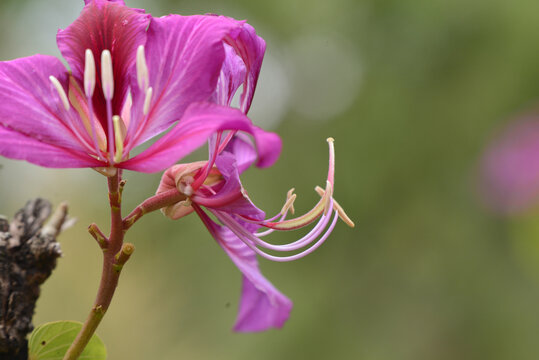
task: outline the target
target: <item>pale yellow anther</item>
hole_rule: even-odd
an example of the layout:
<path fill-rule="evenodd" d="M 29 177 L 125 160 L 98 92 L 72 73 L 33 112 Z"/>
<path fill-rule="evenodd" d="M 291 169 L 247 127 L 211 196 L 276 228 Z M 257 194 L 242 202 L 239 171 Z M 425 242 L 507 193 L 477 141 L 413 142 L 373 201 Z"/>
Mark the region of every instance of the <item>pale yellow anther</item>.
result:
<path fill-rule="evenodd" d="M 147 91 L 149 84 L 149 74 L 147 65 L 145 57 L 145 50 L 143 45 L 140 45 L 137 50 L 136 59 L 137 80 L 139 88 L 144 91 Z"/>
<path fill-rule="evenodd" d="M 353 221 L 348 217 L 344 210 L 338 203 L 334 198 L 333 200 L 333 205 L 334 209 L 338 212 L 338 216 L 349 226 L 353 228 L 355 227 L 355 225 Z M 325 190 L 318 186 L 315 189 L 317 193 L 321 196 L 325 196 Z"/>
<path fill-rule="evenodd" d="M 148 114 L 150 107 L 153 90 L 152 87 L 151 87 L 146 90 L 146 92 L 143 108 L 143 114 L 146 115 Z"/>
<path fill-rule="evenodd" d="M 112 100 L 114 93 L 114 86 L 113 71 L 111 54 L 109 50 L 104 50 L 101 55 L 101 71 L 102 85 L 104 96 L 106 100 Z"/>
<path fill-rule="evenodd" d="M 57 92 L 66 111 L 70 110 L 70 104 L 67 96 L 65 92 L 65 91 L 57 78 L 51 75 L 50 77 L 49 75 L 49 79 L 55 88 Z"/>
<path fill-rule="evenodd" d="M 295 188 L 291 188 L 287 193 L 287 202 L 294 194 L 294 199 L 296 198 L 294 193 L 293 195 L 293 193 L 295 190 Z M 295 213 L 295 209 L 293 205 L 293 200 L 290 204 L 289 208 L 288 210 L 293 214 Z"/>
<path fill-rule="evenodd" d="M 84 82 L 84 89 L 86 97 L 92 97 L 95 89 L 96 79 L 96 73 L 95 60 L 92 52 L 90 49 L 86 49 L 85 54 Z"/>
<path fill-rule="evenodd" d="M 289 210 L 293 215 L 295 211 L 293 204 L 297 196 L 296 194 L 291 194 L 291 195 L 287 197 L 287 200 L 283 206 L 280 213 L 283 215 L 287 213 Z"/>
<path fill-rule="evenodd" d="M 123 141 L 124 136 L 122 126 L 122 121 L 120 117 L 116 115 L 115 114 L 112 118 L 114 130 L 115 146 L 116 150 L 114 160 L 117 163 L 121 162 L 123 155 L 123 150 L 124 146 Z"/>

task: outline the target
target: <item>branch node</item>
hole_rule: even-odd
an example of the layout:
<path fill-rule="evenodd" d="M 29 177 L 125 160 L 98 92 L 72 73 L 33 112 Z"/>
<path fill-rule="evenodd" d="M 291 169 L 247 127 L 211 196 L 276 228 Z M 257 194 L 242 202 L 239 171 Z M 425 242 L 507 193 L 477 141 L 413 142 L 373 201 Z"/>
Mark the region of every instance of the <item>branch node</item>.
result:
<path fill-rule="evenodd" d="M 115 255 L 115 265 L 119 267 L 117 271 L 120 272 L 124 264 L 128 261 L 130 257 L 133 253 L 135 249 L 134 245 L 130 243 L 124 243 L 122 246 L 121 250 Z M 116 271 L 116 266 L 115 269 Z"/>
<path fill-rule="evenodd" d="M 101 249 L 105 250 L 104 251 L 108 248 L 109 242 L 107 238 L 95 223 L 89 224 L 88 231 L 92 237 L 96 240 Z"/>

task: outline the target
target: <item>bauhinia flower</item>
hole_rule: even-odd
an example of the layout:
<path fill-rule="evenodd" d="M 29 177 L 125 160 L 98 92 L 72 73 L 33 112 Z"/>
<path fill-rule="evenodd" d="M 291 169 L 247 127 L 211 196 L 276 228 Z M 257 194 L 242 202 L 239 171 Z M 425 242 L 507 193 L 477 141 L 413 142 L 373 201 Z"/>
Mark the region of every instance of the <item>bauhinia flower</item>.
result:
<path fill-rule="evenodd" d="M 155 19 L 141 10 L 127 7 L 122 0 L 85 0 L 85 6 L 80 15 L 71 25 L 57 34 L 58 46 L 70 69 L 66 69 L 60 60 L 51 56 L 37 55 L 0 63 L 0 155 L 54 168 L 91 167 L 110 175 L 115 167 L 151 173 L 164 169 L 206 142 L 213 133 L 225 130 L 244 131 L 253 135 L 259 150 L 259 166 L 271 165 L 279 155 L 280 141 L 277 135 L 265 132 L 251 124 L 245 114 L 250 107 L 266 44 L 247 23 L 222 16 L 189 16 L 171 15 Z M 240 109 L 229 108 L 230 99 L 220 99 L 222 86 L 237 88 L 243 84 Z M 139 145 L 163 133 L 161 138 L 136 156 L 130 158 L 130 153 Z"/>
<path fill-rule="evenodd" d="M 306 214 L 287 220 L 287 212 L 294 212 L 293 204 L 296 196 L 291 189 L 288 193 L 286 201 L 281 211 L 273 217 L 266 218 L 265 213 L 254 205 L 249 198 L 239 179 L 239 174 L 250 165 L 256 156 L 254 149 L 246 140 L 236 136 L 222 149 L 219 139 L 211 147 L 210 160 L 173 166 L 164 173 L 157 194 L 180 192 L 184 196 L 184 200 L 162 209 L 163 214 L 173 219 L 178 219 L 192 212 L 197 213 L 211 234 L 243 274 L 242 293 L 238 315 L 234 329 L 238 331 L 259 331 L 274 327 L 280 328 L 288 318 L 292 307 L 292 302 L 275 288 L 260 272 L 256 258 L 257 254 L 264 258 L 279 262 L 296 260 L 305 256 L 319 247 L 330 235 L 339 217 L 352 227 L 353 223 L 333 198 L 334 178 L 334 150 L 333 139 L 328 139 L 329 147 L 329 168 L 325 188 L 316 188 L 322 199 Z M 298 229 L 312 224 L 317 222 L 309 233 L 290 244 L 276 245 L 262 239 L 275 231 L 284 231 Z M 280 256 L 269 253 L 269 251 L 288 254 Z"/>
<path fill-rule="evenodd" d="M 512 123 L 497 136 L 489 145 L 486 150 L 481 163 L 481 193 L 485 202 L 492 210 L 504 214 L 523 212 L 539 202 L 539 122 L 535 113 L 523 117 Z"/>

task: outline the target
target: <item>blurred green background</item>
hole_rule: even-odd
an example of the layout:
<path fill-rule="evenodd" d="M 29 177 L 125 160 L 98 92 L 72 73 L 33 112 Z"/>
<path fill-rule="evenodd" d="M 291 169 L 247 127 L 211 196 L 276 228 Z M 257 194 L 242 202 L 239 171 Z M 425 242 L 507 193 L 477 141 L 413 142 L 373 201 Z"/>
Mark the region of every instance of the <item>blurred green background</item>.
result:
<path fill-rule="evenodd" d="M 539 97 L 539 5 L 536 1 L 346 0 L 305 0 L 256 2 L 247 0 L 201 1 L 127 0 L 129 6 L 144 8 L 155 16 L 171 13 L 191 14 L 212 12 L 248 20 L 267 41 L 267 53 L 251 115 L 255 123 L 278 132 L 285 142 L 281 159 L 272 169 L 247 171 L 243 181 L 256 203 L 270 214 L 279 210 L 288 188 L 296 186 L 298 210 L 307 210 L 318 199 L 312 188 L 324 182 L 327 164 L 326 136 L 336 138 L 337 168 L 335 196 L 357 223 L 353 231 L 341 223 L 324 246 L 301 261 L 282 264 L 260 261 L 265 275 L 296 304 L 290 319 L 282 330 L 256 334 L 236 334 L 232 332 L 240 290 L 240 274 L 194 215 L 175 223 L 158 214 L 149 215 L 127 235 L 138 248 L 123 273 L 117 294 L 99 332 L 107 345 L 110 359 L 379 359 L 535 359 L 539 358 L 539 211 L 505 220 L 484 210 L 477 197 L 477 169 L 482 150 L 492 135 L 515 114 L 533 106 Z M 103 177 L 90 170 L 51 170 L 1 158 L 0 165 L 1 212 L 9 216 L 28 199 L 40 195 L 57 203 L 67 199 L 79 223 L 60 237 L 64 254 L 50 280 L 45 285 L 37 307 L 36 324 L 59 319 L 84 320 L 96 293 L 101 265 L 100 251 L 84 230 L 90 222 L 107 225 L 106 185 Z M 60 55 L 55 44 L 55 32 L 73 22 L 82 7 L 82 0 L 5 0 L 0 3 L 0 58 L 6 60 L 39 52 Z M 126 174 L 125 207 L 126 212 L 155 191 L 161 175 Z M 277 234 L 284 241 L 292 241 L 298 233 Z M 203 152 L 189 158 L 203 158 Z"/>

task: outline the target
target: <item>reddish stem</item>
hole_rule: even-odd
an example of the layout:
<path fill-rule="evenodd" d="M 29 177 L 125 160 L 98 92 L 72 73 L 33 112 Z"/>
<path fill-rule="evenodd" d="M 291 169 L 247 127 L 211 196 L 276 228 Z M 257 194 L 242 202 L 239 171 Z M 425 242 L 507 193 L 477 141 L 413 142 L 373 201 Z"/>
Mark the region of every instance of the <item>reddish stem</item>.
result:
<path fill-rule="evenodd" d="M 76 360 L 81 354 L 94 333 L 110 304 L 118 283 L 121 267 L 128 257 L 121 256 L 124 235 L 122 218 L 121 213 L 121 199 L 119 186 L 120 176 L 117 172 L 117 174 L 108 178 L 109 196 L 109 200 L 111 212 L 111 229 L 106 248 L 103 248 L 103 266 L 102 275 L 98 292 L 94 305 L 87 319 L 79 333 L 64 357 L 64 360 Z M 122 259 L 123 263 L 119 264 L 118 259 Z"/>
<path fill-rule="evenodd" d="M 76 360 L 80 355 L 90 340 L 111 303 L 123 266 L 134 251 L 134 245 L 123 242 L 125 232 L 145 214 L 187 199 L 185 195 L 181 194 L 176 188 L 156 195 L 147 199 L 139 205 L 123 220 L 121 213 L 121 194 L 126 181 L 121 181 L 119 170 L 114 176 L 108 177 L 109 199 L 111 214 L 111 229 L 108 240 L 95 224 L 90 225 L 89 230 L 91 234 L 98 242 L 103 251 L 103 266 L 102 275 L 96 299 L 93 307 L 81 330 L 65 355 L 63 360 Z"/>
<path fill-rule="evenodd" d="M 181 201 L 186 200 L 186 196 L 178 191 L 177 189 L 172 189 L 167 191 L 160 193 L 147 199 L 139 205 L 128 215 L 127 215 L 123 221 L 124 230 L 128 229 L 144 215 L 146 214 L 177 203 Z"/>

